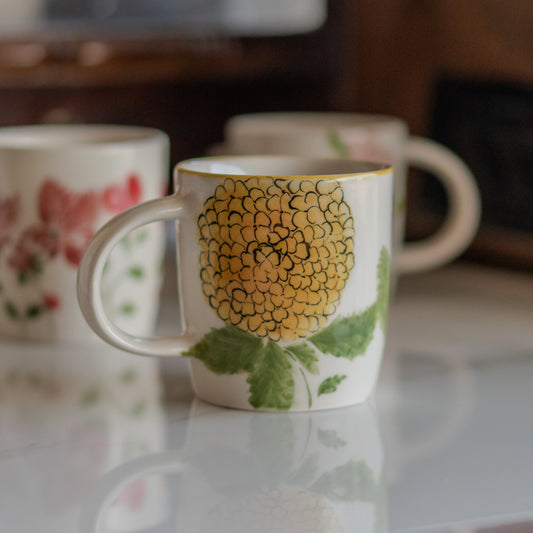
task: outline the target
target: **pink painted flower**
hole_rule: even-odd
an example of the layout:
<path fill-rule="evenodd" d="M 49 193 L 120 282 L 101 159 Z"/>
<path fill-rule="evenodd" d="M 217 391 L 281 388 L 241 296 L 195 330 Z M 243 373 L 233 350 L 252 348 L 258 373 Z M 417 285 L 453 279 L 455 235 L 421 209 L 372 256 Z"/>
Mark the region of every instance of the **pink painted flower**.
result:
<path fill-rule="evenodd" d="M 6 245 L 9 240 L 9 230 L 13 225 L 18 217 L 20 200 L 17 194 L 13 196 L 4 198 L 0 198 L 0 251 Z"/>
<path fill-rule="evenodd" d="M 103 203 L 106 209 L 115 214 L 125 210 L 139 203 L 142 198 L 142 188 L 139 177 L 135 174 L 131 174 L 123 185 L 113 185 L 106 188 L 103 193 L 102 198 Z"/>
<path fill-rule="evenodd" d="M 95 232 L 94 226 L 97 218 L 99 203 L 97 194 L 92 192 L 82 193 L 75 193 L 68 191 L 65 187 L 50 179 L 44 182 L 41 188 L 39 196 L 39 215 L 50 236 L 57 239 L 57 249 L 59 253 L 64 255 L 65 259 L 71 264 L 75 266 L 79 264 L 84 249 Z"/>
<path fill-rule="evenodd" d="M 8 264 L 17 271 L 22 281 L 31 275 L 36 275 L 42 272 L 46 260 L 62 255 L 68 263 L 74 266 L 79 264 L 84 249 L 95 232 L 94 226 L 96 221 L 99 206 L 97 194 L 92 192 L 82 193 L 74 193 L 52 179 L 48 179 L 41 186 L 38 197 L 38 210 L 40 221 L 24 230 L 17 240 Z"/>
<path fill-rule="evenodd" d="M 24 230 L 19 237 L 9 257 L 8 264 L 18 273 L 20 281 L 26 281 L 29 276 L 40 274 L 44 266 L 44 262 L 47 257 L 53 257 L 57 252 L 57 243 L 56 239 L 50 237 L 45 227 L 33 226 Z"/>

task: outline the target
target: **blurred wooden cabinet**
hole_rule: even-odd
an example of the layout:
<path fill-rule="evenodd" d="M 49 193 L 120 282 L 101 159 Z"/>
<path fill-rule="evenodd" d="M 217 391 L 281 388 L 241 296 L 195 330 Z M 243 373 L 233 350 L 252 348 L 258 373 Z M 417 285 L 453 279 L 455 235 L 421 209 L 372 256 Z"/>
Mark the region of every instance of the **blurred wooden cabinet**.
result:
<path fill-rule="evenodd" d="M 354 53 L 356 74 L 353 89 L 359 109 L 394 114 L 406 119 L 414 133 L 427 133 L 431 120 L 436 82 L 443 76 L 533 85 L 533 5 L 530 0 L 469 0 L 391 0 L 378 8 L 373 0 L 357 0 L 352 7 L 351 19 L 355 22 L 356 44 Z"/>
<path fill-rule="evenodd" d="M 467 255 L 472 258 L 533 271 L 533 180 L 530 175 L 533 161 L 533 3 L 529 0 L 430 0 L 391 0 L 379 9 L 372 0 L 359 0 L 353 4 L 351 19 L 355 21 L 357 38 L 354 54 L 353 92 L 356 96 L 356 109 L 398 115 L 408 122 L 412 132 L 430 136 L 450 147 L 466 161 L 476 176 L 482 196 L 483 216 L 481 230 Z M 413 239 L 429 234 L 440 221 L 439 214 L 443 209 L 442 194 L 414 174 L 410 180 L 407 232 Z"/>
<path fill-rule="evenodd" d="M 43 35 L 0 41 L 0 126 L 45 122 L 99 122 L 146 125 L 161 128 L 172 137 L 172 161 L 203 154 L 209 146 L 221 140 L 224 122 L 233 114 L 258 111 L 319 110 L 374 112 L 396 115 L 407 121 L 413 133 L 433 136 L 457 150 L 475 170 L 486 205 L 494 211 L 500 209 L 494 200 L 499 180 L 505 180 L 506 174 L 479 171 L 478 162 L 470 158 L 469 148 L 443 132 L 460 126 L 442 122 L 448 116 L 441 103 L 457 106 L 457 87 L 472 82 L 514 86 L 530 105 L 533 82 L 533 6 L 531 0 L 391 0 L 379 4 L 372 0 L 329 0 L 327 22 L 315 32 L 288 37 L 232 38 L 213 35 L 201 37 L 144 35 L 136 39 L 102 39 L 89 35 L 68 38 Z M 485 216 L 484 225 L 469 256 L 492 259 L 496 250 L 501 252 L 503 264 L 533 265 L 533 239 L 529 231 L 520 231 L 520 222 L 512 227 Z M 430 232 L 439 218 L 415 174 L 409 184 L 408 234 L 415 238 Z M 514 169 L 515 192 L 533 196 L 528 171 Z M 467 89 L 461 104 L 469 110 Z M 520 123 L 528 123 L 527 111 L 523 111 Z M 455 100 L 446 92 L 455 86 Z M 530 126 L 525 128 L 523 136 L 532 135 Z M 479 114 L 464 120 L 479 120 Z M 531 136 L 523 146 L 531 146 Z M 527 162 L 519 168 L 530 168 Z"/>
<path fill-rule="evenodd" d="M 342 71 L 338 66 L 344 0 L 331 7 L 326 25 L 311 33 L 277 37 L 238 38 L 219 35 L 176 35 L 164 37 L 143 33 L 137 38 L 102 38 L 97 35 L 80 35 L 64 33 L 60 36 L 44 33 L 0 41 L 0 126 L 32 123 L 95 122 L 146 125 L 163 129 L 171 136 L 173 161 L 188 157 L 202 155 L 210 145 L 221 140 L 223 124 L 231 115 L 253 111 L 327 109 L 338 106 Z"/>

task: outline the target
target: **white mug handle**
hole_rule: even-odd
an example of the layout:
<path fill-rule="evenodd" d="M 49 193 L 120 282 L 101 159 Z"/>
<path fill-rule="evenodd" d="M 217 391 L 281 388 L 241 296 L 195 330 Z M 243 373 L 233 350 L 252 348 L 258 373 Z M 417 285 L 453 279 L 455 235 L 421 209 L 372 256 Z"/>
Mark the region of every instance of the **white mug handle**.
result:
<path fill-rule="evenodd" d="M 191 346 L 197 340 L 187 330 L 181 335 L 172 337 L 146 338 L 130 335 L 119 328 L 109 320 L 104 309 L 101 292 L 101 281 L 105 264 L 114 246 L 131 231 L 141 226 L 152 222 L 178 219 L 182 216 L 187 203 L 187 197 L 175 195 L 146 202 L 133 207 L 119 214 L 104 225 L 95 235 L 86 248 L 78 269 L 77 284 L 78 299 L 82 313 L 93 331 L 110 344 L 120 349 L 141 355 L 158 356 L 175 356 Z"/>
<path fill-rule="evenodd" d="M 446 191 L 448 199 L 448 213 L 442 225 L 437 232 L 430 237 L 421 241 L 404 244 L 397 257 L 397 268 L 400 274 L 408 274 L 432 269 L 449 262 L 461 254 L 471 242 L 479 225 L 481 206 L 479 191 L 474 177 L 464 161 L 450 150 L 431 140 L 413 136 L 406 142 L 405 155 L 409 164 L 433 174 L 440 180 Z"/>

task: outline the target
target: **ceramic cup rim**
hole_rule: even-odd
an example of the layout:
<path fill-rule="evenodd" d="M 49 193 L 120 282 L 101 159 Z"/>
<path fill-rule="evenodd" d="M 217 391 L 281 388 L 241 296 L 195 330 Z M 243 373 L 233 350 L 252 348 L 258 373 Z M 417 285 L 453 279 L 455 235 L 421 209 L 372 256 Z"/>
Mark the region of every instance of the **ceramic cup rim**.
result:
<path fill-rule="evenodd" d="M 317 180 L 361 178 L 370 178 L 388 174 L 392 172 L 392 165 L 354 159 L 314 157 L 285 155 L 230 155 L 226 156 L 208 156 L 189 159 L 182 161 L 175 166 L 174 173 L 176 178 L 184 174 L 212 178 L 236 180 L 257 179 L 275 180 L 279 179 L 302 180 L 313 179 Z M 305 168 L 314 169 L 331 168 L 331 170 L 322 170 L 318 172 L 314 170 L 295 172 L 267 172 L 269 166 L 273 168 L 281 166 L 288 168 Z M 259 165 L 260 171 L 256 172 L 248 171 L 236 172 L 239 165 Z M 228 165 L 227 172 L 222 169 L 222 165 Z M 208 167 L 217 165 L 215 171 Z"/>
<path fill-rule="evenodd" d="M 406 123 L 401 118 L 390 115 L 366 113 L 344 112 L 284 111 L 286 112 L 263 112 L 235 115 L 228 120 L 225 126 L 226 138 L 231 139 L 240 139 L 249 135 L 256 137 L 277 135 L 282 136 L 297 134 L 306 136 L 331 130 L 342 131 L 359 130 L 368 128 L 388 130 L 394 129 L 407 134 L 408 128 Z"/>
<path fill-rule="evenodd" d="M 51 125 L 47 124 L 14 126 L 0 128 L 0 151 L 27 152 L 46 152 L 99 151 L 107 149 L 128 149 L 155 143 L 168 142 L 168 136 L 162 131 L 155 128 L 141 126 L 110 124 L 83 124 L 69 124 Z"/>

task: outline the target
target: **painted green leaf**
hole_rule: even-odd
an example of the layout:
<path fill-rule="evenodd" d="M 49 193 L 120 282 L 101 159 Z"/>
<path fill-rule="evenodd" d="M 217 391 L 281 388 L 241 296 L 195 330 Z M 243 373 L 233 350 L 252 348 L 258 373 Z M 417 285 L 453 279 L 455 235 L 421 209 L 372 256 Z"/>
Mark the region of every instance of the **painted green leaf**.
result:
<path fill-rule="evenodd" d="M 30 318 L 30 319 L 39 317 L 42 313 L 44 308 L 40 305 L 36 304 L 32 304 L 26 307 L 25 314 L 26 318 Z"/>
<path fill-rule="evenodd" d="M 144 270 L 142 266 L 136 265 L 138 266 L 131 267 L 128 272 L 129 276 L 136 279 L 143 279 L 145 274 Z"/>
<path fill-rule="evenodd" d="M 322 352 L 351 360 L 365 353 L 373 337 L 376 323 L 376 303 L 362 312 L 346 317 L 337 317 L 331 324 L 307 339 L 318 348 Z"/>
<path fill-rule="evenodd" d="M 125 302 L 120 306 L 119 310 L 121 314 L 128 315 L 133 315 L 136 311 L 136 307 L 134 303 L 130 302 Z"/>
<path fill-rule="evenodd" d="M 31 257 L 30 264 L 30 269 L 33 274 L 37 275 L 43 272 L 44 268 L 44 261 L 39 255 L 35 254 Z"/>
<path fill-rule="evenodd" d="M 384 246 L 381 250 L 377 270 L 378 287 L 377 292 L 378 293 L 377 300 L 377 316 L 383 332 L 386 328 L 388 311 L 390 279 L 390 259 L 388 251 Z"/>
<path fill-rule="evenodd" d="M 82 396 L 81 401 L 82 405 L 85 406 L 93 405 L 99 401 L 101 397 L 101 391 L 96 387 L 92 387 L 84 392 Z"/>
<path fill-rule="evenodd" d="M 43 387 L 44 383 L 43 377 L 36 373 L 30 372 L 25 376 L 27 382 L 31 387 L 35 389 Z"/>
<path fill-rule="evenodd" d="M 136 244 L 140 244 L 147 240 L 149 236 L 149 230 L 145 228 L 144 228 L 138 232 L 135 236 L 135 240 Z"/>
<path fill-rule="evenodd" d="M 338 501 L 351 502 L 355 501 L 366 502 L 372 502 L 375 494 L 376 486 L 372 471 L 364 461 L 355 461 L 351 460 L 346 463 L 324 474 L 309 488 L 313 491 L 334 501 Z"/>
<path fill-rule="evenodd" d="M 136 369 L 132 368 L 128 368 L 121 373 L 120 378 L 119 378 L 121 382 L 125 384 L 129 384 L 135 381 L 137 377 L 137 373 Z"/>
<path fill-rule="evenodd" d="M 139 400 L 133 407 L 130 412 L 131 416 L 136 417 L 140 416 L 146 411 L 147 407 L 146 402 L 143 400 Z"/>
<path fill-rule="evenodd" d="M 128 251 L 131 249 L 131 245 L 130 241 L 129 236 L 126 236 L 119 241 L 119 245 L 127 251 Z"/>
<path fill-rule="evenodd" d="M 331 393 L 336 391 L 338 386 L 347 376 L 345 375 L 335 375 L 325 379 L 319 386 L 318 391 L 318 396 L 325 394 Z"/>
<path fill-rule="evenodd" d="M 338 132 L 333 130 L 328 133 L 328 142 L 330 146 L 334 151 L 337 156 L 345 158 L 349 156 L 349 152 L 347 147 L 341 138 Z"/>
<path fill-rule="evenodd" d="M 401 213 L 405 212 L 407 204 L 407 199 L 405 195 L 405 194 L 398 198 L 395 204 L 395 212 L 397 213 Z"/>
<path fill-rule="evenodd" d="M 263 345 L 262 340 L 248 333 L 233 326 L 229 326 L 219 329 L 214 329 L 203 337 L 201 341 L 187 351 L 182 354 L 185 356 L 194 357 L 202 361 L 210 370 L 219 375 L 224 374 L 233 374 L 246 371 L 250 372 L 259 355 Z"/>
<path fill-rule="evenodd" d="M 292 367 L 288 353 L 270 340 L 260 351 L 258 359 L 255 363 L 254 367 L 247 380 L 250 386 L 250 396 L 249 401 L 252 406 L 256 408 L 262 408 L 289 409 L 293 403 L 294 395 L 294 381 L 292 373 Z"/>
<path fill-rule="evenodd" d="M 317 431 L 319 441 L 325 446 L 329 448 L 333 448 L 335 449 L 343 447 L 347 444 L 338 434 L 335 430 L 326 430 L 318 429 L 318 433 Z"/>
<path fill-rule="evenodd" d="M 286 348 L 302 365 L 306 370 L 312 374 L 318 374 L 319 370 L 317 362 L 318 362 L 318 358 L 315 353 L 315 352 L 311 347 L 304 343 L 293 345 L 286 347 Z"/>
<path fill-rule="evenodd" d="M 7 314 L 11 319 L 16 320 L 19 318 L 19 312 L 17 308 L 14 303 L 10 301 L 6 301 L 4 305 L 4 308 Z"/>

